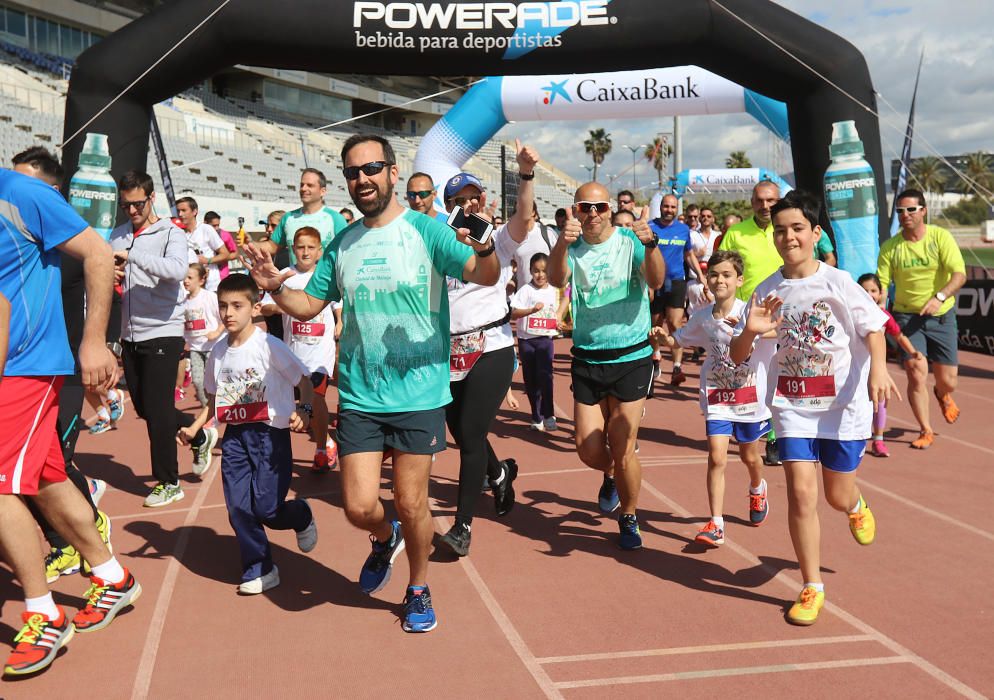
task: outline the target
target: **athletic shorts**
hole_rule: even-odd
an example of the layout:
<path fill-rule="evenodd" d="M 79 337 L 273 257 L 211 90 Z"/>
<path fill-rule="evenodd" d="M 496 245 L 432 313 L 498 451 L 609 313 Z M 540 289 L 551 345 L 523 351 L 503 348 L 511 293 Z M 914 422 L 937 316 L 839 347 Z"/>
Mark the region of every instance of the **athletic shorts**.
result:
<path fill-rule="evenodd" d="M 772 430 L 770 419 L 756 422 L 743 422 L 717 419 L 717 420 L 706 420 L 706 436 L 733 436 L 738 444 L 746 444 L 756 442 Z"/>
<path fill-rule="evenodd" d="M 682 309 L 685 307 L 687 298 L 687 284 L 686 280 L 676 279 L 667 279 L 662 288 L 656 292 L 655 296 L 650 303 L 650 310 L 652 314 L 659 314 L 664 313 L 666 309 L 671 308 Z"/>
<path fill-rule="evenodd" d="M 811 438 L 793 438 L 780 436 L 777 440 L 779 455 L 782 461 L 803 461 L 820 462 L 822 466 L 832 471 L 845 473 L 854 472 L 858 467 L 866 448 L 866 440 L 842 440 Z"/>
<path fill-rule="evenodd" d="M 935 363 L 954 366 L 958 365 L 958 331 L 955 307 L 941 316 L 923 316 L 907 313 L 893 313 L 895 320 L 916 349 L 930 361 Z M 901 361 L 908 359 L 908 355 L 901 350 Z"/>
<path fill-rule="evenodd" d="M 60 439 L 56 429 L 59 391 L 65 378 L 60 376 L 23 377 L 4 377 L 0 385 L 0 423 L 5 429 L 4 438 L 0 443 L 0 494 L 37 495 L 40 482 L 61 482 L 67 478 Z"/>
<path fill-rule="evenodd" d="M 310 375 L 310 379 L 315 395 L 321 396 L 325 396 L 327 392 L 330 377 L 322 372 L 315 372 Z"/>
<path fill-rule="evenodd" d="M 445 408 L 438 408 L 429 410 L 392 413 L 372 413 L 351 409 L 340 409 L 338 417 L 337 432 L 339 455 L 346 455 L 364 452 L 383 452 L 387 447 L 402 452 L 425 455 L 444 451 L 446 443 Z"/>
<path fill-rule="evenodd" d="M 615 363 L 593 364 L 574 358 L 571 365 L 572 390 L 575 401 L 587 405 L 596 405 L 611 395 L 621 402 L 632 402 L 646 398 L 652 375 L 652 364 L 651 355 L 640 359 Z"/>

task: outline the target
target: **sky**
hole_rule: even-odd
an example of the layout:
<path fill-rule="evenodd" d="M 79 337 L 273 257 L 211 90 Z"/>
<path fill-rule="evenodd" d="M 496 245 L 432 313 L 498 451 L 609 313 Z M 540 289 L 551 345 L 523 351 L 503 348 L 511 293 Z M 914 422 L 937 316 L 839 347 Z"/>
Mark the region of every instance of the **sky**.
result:
<path fill-rule="evenodd" d="M 916 138 L 913 156 L 933 155 L 926 143 L 946 156 L 979 150 L 994 152 L 994 80 L 989 72 L 994 63 L 994 0 L 777 0 L 779 4 L 846 38 L 864 53 L 878 94 L 883 151 L 889 180 L 889 161 L 900 153 L 920 51 L 924 48 L 925 56 L 916 110 Z M 658 131 L 672 132 L 672 119 L 667 117 L 651 122 L 644 120 L 601 120 L 597 122 L 517 123 L 504 127 L 497 138 L 511 139 L 518 137 L 536 147 L 542 159 L 582 181 L 590 178 L 584 166 L 593 164 L 581 145 L 591 128 L 604 128 L 610 133 L 614 147 L 599 170 L 598 180 L 608 182 L 607 175 L 623 174 L 614 181 L 614 190 L 632 186 L 632 153 L 621 146 L 649 143 Z M 694 116 L 681 118 L 683 167 L 722 168 L 730 151 L 744 149 L 754 166 L 769 167 L 775 165 L 771 134 L 749 115 Z M 641 159 L 636 172 L 641 185 L 656 177 L 647 162 Z"/>

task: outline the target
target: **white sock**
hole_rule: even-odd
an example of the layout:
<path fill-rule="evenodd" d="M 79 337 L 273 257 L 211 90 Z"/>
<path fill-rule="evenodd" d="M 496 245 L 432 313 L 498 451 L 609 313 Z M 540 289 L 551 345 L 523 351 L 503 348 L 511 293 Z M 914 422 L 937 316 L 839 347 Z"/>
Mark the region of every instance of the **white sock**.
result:
<path fill-rule="evenodd" d="M 25 599 L 25 610 L 31 613 L 40 613 L 44 615 L 51 621 L 56 620 L 59 616 L 59 611 L 50 592 L 41 597 Z"/>
<path fill-rule="evenodd" d="M 723 516 L 712 516 L 712 520 L 719 529 L 723 529 L 724 523 Z"/>
<path fill-rule="evenodd" d="M 824 583 L 818 582 L 820 583 L 814 583 L 808 582 L 804 584 L 804 587 L 810 587 L 814 588 L 819 592 L 824 592 Z"/>
<path fill-rule="evenodd" d="M 756 495 L 760 495 L 766 491 L 767 485 L 765 479 L 761 480 L 761 484 L 758 488 L 754 488 L 750 487 L 750 494 Z"/>
<path fill-rule="evenodd" d="M 119 399 L 118 392 L 114 389 L 110 389 L 106 395 L 107 400 L 111 402 L 116 401 Z"/>
<path fill-rule="evenodd" d="M 862 497 L 860 496 L 858 500 L 856 505 L 848 513 L 854 514 L 858 513 L 860 509 L 864 504 Z"/>
<path fill-rule="evenodd" d="M 124 578 L 126 573 L 113 555 L 108 561 L 102 564 L 92 567 L 92 571 L 93 575 L 109 583 L 120 583 Z"/>
<path fill-rule="evenodd" d="M 101 405 L 97 412 L 98 418 L 105 421 L 110 421 L 110 415 L 108 410 L 105 406 Z"/>

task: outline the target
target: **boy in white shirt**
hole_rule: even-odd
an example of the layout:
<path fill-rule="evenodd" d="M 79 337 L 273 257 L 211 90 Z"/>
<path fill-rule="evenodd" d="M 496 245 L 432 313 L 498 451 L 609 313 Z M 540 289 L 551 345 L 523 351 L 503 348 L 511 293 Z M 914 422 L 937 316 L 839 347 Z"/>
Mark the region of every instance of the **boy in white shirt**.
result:
<path fill-rule="evenodd" d="M 685 326 L 669 337 L 663 327 L 652 328 L 657 340 L 671 347 L 705 347 L 707 352 L 701 374 L 700 405 L 706 417 L 706 430 L 709 448 L 707 486 L 711 518 L 695 537 L 695 541 L 716 547 L 724 543 L 723 505 L 725 486 L 724 476 L 730 440 L 734 436 L 739 446 L 740 456 L 750 475 L 749 516 L 752 526 L 760 526 L 768 516 L 767 485 L 762 476 L 763 464 L 759 441 L 770 431 L 771 412 L 766 403 L 766 371 L 773 349 L 773 343 L 763 343 L 743 364 L 735 364 L 729 358 L 729 347 L 735 327 L 745 313 L 745 303 L 735 297 L 743 282 L 744 261 L 738 252 L 718 250 L 706 263 L 708 288 L 715 302 L 697 310 Z"/>
<path fill-rule="evenodd" d="M 820 567 L 820 526 L 817 511 L 817 462 L 821 462 L 826 501 L 835 509 L 848 514 L 851 533 L 860 545 L 871 545 L 875 536 L 875 520 L 856 483 L 856 471 L 865 450 L 874 406 L 898 391 L 887 371 L 884 332 L 886 315 L 848 274 L 818 261 L 812 252 L 820 235 L 818 199 L 794 189 L 772 207 L 773 240 L 785 264 L 757 287 L 745 320 L 739 324 L 729 352 L 733 363 L 746 360 L 758 336 L 776 330 L 778 345 L 769 368 L 767 390 L 787 482 L 789 530 L 804 582 L 800 595 L 786 616 L 789 622 L 800 625 L 814 624 L 825 599 Z"/>
<path fill-rule="evenodd" d="M 192 379 L 197 399 L 201 406 L 207 406 L 207 401 L 204 386 L 204 373 L 208 355 L 216 340 L 224 333 L 219 313 L 216 293 L 204 288 L 208 276 L 206 268 L 200 263 L 190 264 L 183 284 L 188 294 L 184 307 L 184 338 L 188 347 Z"/>
<path fill-rule="evenodd" d="M 256 327 L 251 320 L 260 312 L 259 292 L 255 282 L 248 275 L 231 275 L 218 286 L 219 310 L 228 335 L 217 342 L 211 352 L 206 369 L 207 404 L 191 427 L 180 429 L 176 439 L 188 444 L 211 416 L 228 425 L 223 438 L 221 466 L 225 501 L 241 554 L 242 576 L 239 592 L 246 595 L 257 594 L 279 585 L 279 572 L 272 559 L 265 527 L 280 530 L 292 529 L 296 532 L 298 548 L 305 553 L 316 547 L 317 530 L 310 507 L 305 499 L 286 500 L 292 474 L 292 457 L 290 429 L 302 430 L 305 422 L 295 410 L 293 387 L 309 384 L 306 370 L 285 344 Z"/>
<path fill-rule="evenodd" d="M 329 414 L 326 399 L 326 393 L 336 365 L 336 327 L 340 322 L 341 304 L 327 306 L 315 318 L 302 322 L 283 314 L 284 338 L 291 351 L 303 364 L 309 373 L 310 381 L 302 386 L 300 396 L 302 405 L 312 413 L 311 428 L 317 446 L 311 467 L 315 473 L 325 473 L 337 466 L 337 445 L 329 436 Z M 296 264 L 290 268 L 296 273 L 284 282 L 288 289 L 304 289 L 310 280 L 316 265 L 323 254 L 320 232 L 316 228 L 305 226 L 295 231 L 293 245 Z M 268 293 L 262 302 L 262 313 L 266 316 L 282 313 Z"/>

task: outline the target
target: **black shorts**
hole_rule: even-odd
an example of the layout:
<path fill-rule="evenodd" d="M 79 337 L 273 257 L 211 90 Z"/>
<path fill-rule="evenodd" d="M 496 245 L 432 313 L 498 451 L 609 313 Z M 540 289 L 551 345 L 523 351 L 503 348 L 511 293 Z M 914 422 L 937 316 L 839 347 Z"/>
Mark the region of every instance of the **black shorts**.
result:
<path fill-rule="evenodd" d="M 388 447 L 403 452 L 414 454 L 432 454 L 443 451 L 446 446 L 445 408 L 394 413 L 372 413 L 351 409 L 343 409 L 339 411 L 337 429 L 339 455 L 346 455 L 363 452 L 381 452 Z"/>
<path fill-rule="evenodd" d="M 586 405 L 596 405 L 611 395 L 621 402 L 632 402 L 646 398 L 652 375 L 652 357 L 648 356 L 640 359 L 615 363 L 595 364 L 573 358 L 571 368 L 573 396 L 576 401 Z"/>
<path fill-rule="evenodd" d="M 682 309 L 685 307 L 687 298 L 687 284 L 686 280 L 677 280 L 667 280 L 663 287 L 657 291 L 650 304 L 650 310 L 652 314 L 662 314 L 669 308 Z"/>

